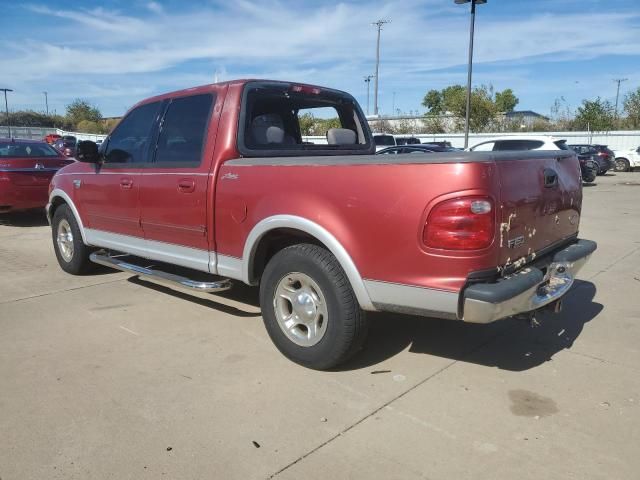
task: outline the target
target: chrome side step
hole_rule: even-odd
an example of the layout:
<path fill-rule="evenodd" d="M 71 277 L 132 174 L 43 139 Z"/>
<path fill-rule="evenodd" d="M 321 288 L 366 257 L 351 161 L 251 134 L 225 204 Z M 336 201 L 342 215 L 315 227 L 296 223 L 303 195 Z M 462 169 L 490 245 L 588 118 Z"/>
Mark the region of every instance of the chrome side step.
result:
<path fill-rule="evenodd" d="M 183 289 L 188 291 L 205 293 L 220 292 L 228 290 L 232 287 L 232 282 L 228 279 L 223 279 L 213 282 L 208 282 L 193 280 L 185 277 L 154 269 L 133 264 L 123 260 L 124 255 L 110 255 L 103 251 L 98 251 L 90 255 L 90 260 L 98 264 L 136 275 L 142 278 L 169 286 Z"/>

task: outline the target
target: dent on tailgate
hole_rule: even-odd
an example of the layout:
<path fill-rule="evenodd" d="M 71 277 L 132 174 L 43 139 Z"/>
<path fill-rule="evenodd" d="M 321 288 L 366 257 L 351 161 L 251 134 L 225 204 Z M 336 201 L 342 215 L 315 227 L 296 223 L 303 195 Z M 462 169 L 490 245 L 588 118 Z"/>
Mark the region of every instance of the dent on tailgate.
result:
<path fill-rule="evenodd" d="M 517 268 L 535 259 L 541 250 L 575 236 L 578 232 L 582 198 L 579 164 L 575 156 L 563 154 L 556 157 L 538 158 L 534 157 L 515 160 L 500 160 L 496 162 L 501 186 L 501 195 L 499 235 L 499 270 L 509 266 Z M 557 176 L 557 185 L 545 185 L 545 171 L 548 178 L 554 171 Z"/>

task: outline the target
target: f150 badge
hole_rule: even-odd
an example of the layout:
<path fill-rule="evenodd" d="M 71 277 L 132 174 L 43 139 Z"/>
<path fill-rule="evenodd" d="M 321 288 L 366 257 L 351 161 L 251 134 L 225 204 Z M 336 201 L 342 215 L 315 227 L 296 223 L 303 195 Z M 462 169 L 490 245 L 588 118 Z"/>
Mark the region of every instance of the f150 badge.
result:
<path fill-rule="evenodd" d="M 508 248 L 517 248 L 521 246 L 525 243 L 525 239 L 523 235 L 521 235 L 509 240 L 508 241 Z"/>

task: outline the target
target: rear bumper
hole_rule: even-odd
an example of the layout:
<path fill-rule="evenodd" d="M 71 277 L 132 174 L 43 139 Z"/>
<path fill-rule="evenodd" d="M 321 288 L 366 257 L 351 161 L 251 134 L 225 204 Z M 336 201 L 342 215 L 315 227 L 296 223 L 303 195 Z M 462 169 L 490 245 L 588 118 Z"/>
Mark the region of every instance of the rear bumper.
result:
<path fill-rule="evenodd" d="M 488 323 L 511 316 L 536 310 L 560 299 L 571 287 L 578 272 L 597 248 L 597 243 L 587 240 L 577 240 L 576 242 L 557 252 L 553 256 L 550 264 L 546 269 L 546 273 L 539 268 L 531 267 L 525 268 L 494 283 L 479 283 L 471 285 L 463 291 L 463 321 L 477 323 Z"/>

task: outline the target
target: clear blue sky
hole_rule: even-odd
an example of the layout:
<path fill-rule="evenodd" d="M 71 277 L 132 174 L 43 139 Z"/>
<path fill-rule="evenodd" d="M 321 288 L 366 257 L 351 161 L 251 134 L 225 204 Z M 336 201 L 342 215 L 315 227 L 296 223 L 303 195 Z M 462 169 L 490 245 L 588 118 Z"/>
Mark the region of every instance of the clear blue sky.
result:
<path fill-rule="evenodd" d="M 151 1 L 133 0 L 20 2 L 1 0 L 0 41 L 2 54 L 0 86 L 16 90 L 9 96 L 11 109 L 29 108 L 44 111 L 44 91 L 49 91 L 49 108 L 60 113 L 74 97 L 85 98 L 97 105 L 106 117 L 120 115 L 134 103 L 150 95 L 212 82 L 216 74 L 219 80 L 246 77 L 285 79 L 324 85 L 352 92 L 366 109 L 366 85 L 362 78 L 375 70 L 375 29 L 370 23 L 381 17 L 393 20 L 382 32 L 379 106 L 382 113 L 391 113 L 395 94 L 395 109 L 424 112 L 420 104 L 425 91 L 466 81 L 469 6 L 454 5 L 453 0 L 348 1 L 337 3 L 320 1 L 188 0 Z M 585 98 L 615 99 L 614 77 L 629 78 L 622 86 L 622 94 L 640 86 L 640 10 L 637 0 L 492 0 L 478 7 L 474 84 L 492 84 L 496 89 L 513 88 L 520 100 L 519 109 L 531 109 L 547 115 L 555 98 L 564 97 L 573 109 Z"/>

